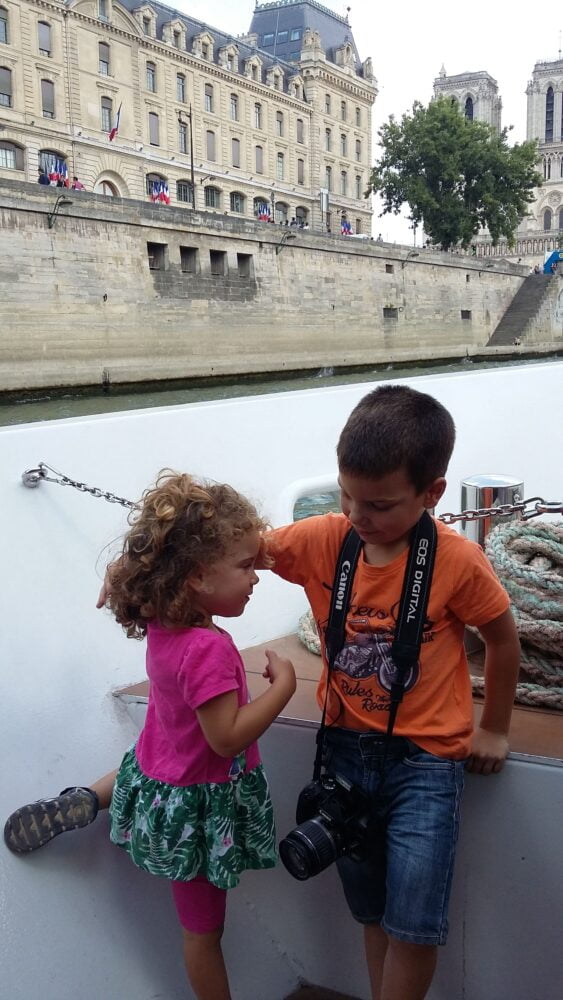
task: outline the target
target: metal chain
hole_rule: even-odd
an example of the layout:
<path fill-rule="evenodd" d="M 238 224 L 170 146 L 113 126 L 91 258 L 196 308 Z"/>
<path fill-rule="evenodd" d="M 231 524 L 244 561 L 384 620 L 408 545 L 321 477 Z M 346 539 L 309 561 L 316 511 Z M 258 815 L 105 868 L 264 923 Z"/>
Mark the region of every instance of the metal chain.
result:
<path fill-rule="evenodd" d="M 127 499 L 96 487 L 91 487 L 79 481 L 74 480 L 49 466 L 41 461 L 36 469 L 28 470 L 22 474 L 22 483 L 29 488 L 36 488 L 41 481 L 54 482 L 60 485 L 73 487 L 83 493 L 88 493 L 97 498 L 101 498 L 111 503 L 115 503 L 128 508 L 136 508 L 137 504 Z M 49 477 L 48 472 L 55 473 Z"/>
<path fill-rule="evenodd" d="M 504 504 L 492 507 L 466 510 L 456 514 L 449 512 L 439 515 L 437 519 L 447 524 L 452 524 L 458 521 L 473 521 L 489 517 L 507 517 L 516 513 L 520 514 L 522 520 L 527 520 L 545 514 L 563 513 L 563 502 L 547 501 L 537 496 L 512 504 Z M 37 468 L 28 470 L 22 474 L 22 483 L 29 488 L 36 488 L 41 481 L 53 482 L 65 486 L 70 486 L 84 493 L 88 493 L 97 498 L 101 498 L 111 503 L 116 503 L 129 508 L 137 507 L 136 503 L 99 488 L 88 486 L 84 483 L 72 479 L 49 466 L 41 461 Z M 50 477 L 47 472 L 55 473 Z"/>

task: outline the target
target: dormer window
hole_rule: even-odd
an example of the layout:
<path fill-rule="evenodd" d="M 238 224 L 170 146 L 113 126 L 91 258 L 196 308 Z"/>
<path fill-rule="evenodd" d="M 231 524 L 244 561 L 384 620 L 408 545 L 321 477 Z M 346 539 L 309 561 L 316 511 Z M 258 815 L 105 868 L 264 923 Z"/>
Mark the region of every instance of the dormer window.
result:
<path fill-rule="evenodd" d="M 209 61 L 209 44 L 205 42 L 204 42 L 201 47 L 203 60 L 204 59 Z"/>
<path fill-rule="evenodd" d="M 151 35 L 151 18 L 144 16 L 142 20 L 143 31 L 145 35 Z"/>
<path fill-rule="evenodd" d="M 176 30 L 173 33 L 173 41 L 174 47 L 179 49 L 180 47 L 181 39 L 181 35 L 180 31 Z"/>
<path fill-rule="evenodd" d="M 98 17 L 100 20 L 107 21 L 109 20 L 109 0 L 98 0 Z"/>
<path fill-rule="evenodd" d="M 0 7 L 0 43 L 8 44 L 8 11 L 4 7 Z"/>

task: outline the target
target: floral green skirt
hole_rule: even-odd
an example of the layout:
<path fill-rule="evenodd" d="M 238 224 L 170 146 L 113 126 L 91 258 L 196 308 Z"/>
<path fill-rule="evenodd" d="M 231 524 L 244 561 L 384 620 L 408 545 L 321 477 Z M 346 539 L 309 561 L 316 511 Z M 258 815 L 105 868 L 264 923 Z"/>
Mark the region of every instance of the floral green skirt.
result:
<path fill-rule="evenodd" d="M 113 843 L 125 849 L 137 866 L 153 874 L 173 880 L 189 881 L 200 874 L 218 888 L 228 889 L 237 886 L 242 870 L 274 867 L 277 862 L 273 811 L 266 777 L 262 765 L 244 773 L 244 754 L 240 760 L 241 772 L 235 779 L 222 783 L 199 784 L 185 787 L 170 785 L 147 777 L 140 771 L 133 746 L 126 754 L 117 775 L 110 810 L 111 821 L 110 836 Z"/>

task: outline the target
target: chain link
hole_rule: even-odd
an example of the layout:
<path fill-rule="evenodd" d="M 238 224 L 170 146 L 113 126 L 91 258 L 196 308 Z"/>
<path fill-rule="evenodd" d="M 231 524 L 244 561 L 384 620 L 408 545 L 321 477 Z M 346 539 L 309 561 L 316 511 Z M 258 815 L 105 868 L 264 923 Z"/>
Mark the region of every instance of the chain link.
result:
<path fill-rule="evenodd" d="M 437 519 L 449 525 L 463 520 L 471 522 L 488 517 L 496 518 L 508 517 L 519 513 L 523 521 L 545 514 L 563 514 L 563 502 L 547 501 L 537 496 L 512 504 L 503 504 L 493 507 L 465 510 L 457 514 L 449 512 L 439 515 Z M 22 474 L 23 484 L 30 488 L 38 486 L 41 481 L 53 482 L 65 486 L 73 487 L 79 491 L 131 509 L 135 508 L 138 504 L 97 487 L 91 487 L 79 481 L 74 480 L 42 462 L 36 468 L 28 470 Z M 49 476 L 48 471 L 55 475 Z"/>

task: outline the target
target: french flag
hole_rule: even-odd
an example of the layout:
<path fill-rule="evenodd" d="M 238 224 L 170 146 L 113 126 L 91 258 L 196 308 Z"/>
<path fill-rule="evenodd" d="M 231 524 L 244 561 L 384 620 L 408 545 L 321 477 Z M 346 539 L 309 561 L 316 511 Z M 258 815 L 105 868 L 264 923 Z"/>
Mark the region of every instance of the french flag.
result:
<path fill-rule="evenodd" d="M 119 129 L 120 121 L 121 110 L 122 104 L 120 104 L 114 122 L 114 124 L 110 131 L 109 136 L 109 141 L 111 141 L 115 138 L 118 133 Z"/>
<path fill-rule="evenodd" d="M 49 173 L 49 180 L 55 184 L 60 180 L 64 181 L 64 186 L 69 187 L 68 172 L 68 168 L 65 161 L 57 158 L 53 162 L 52 168 Z"/>
<path fill-rule="evenodd" d="M 169 205 L 170 204 L 170 200 L 168 184 L 164 181 L 154 181 L 152 189 L 151 199 L 154 203 L 159 202 Z"/>

